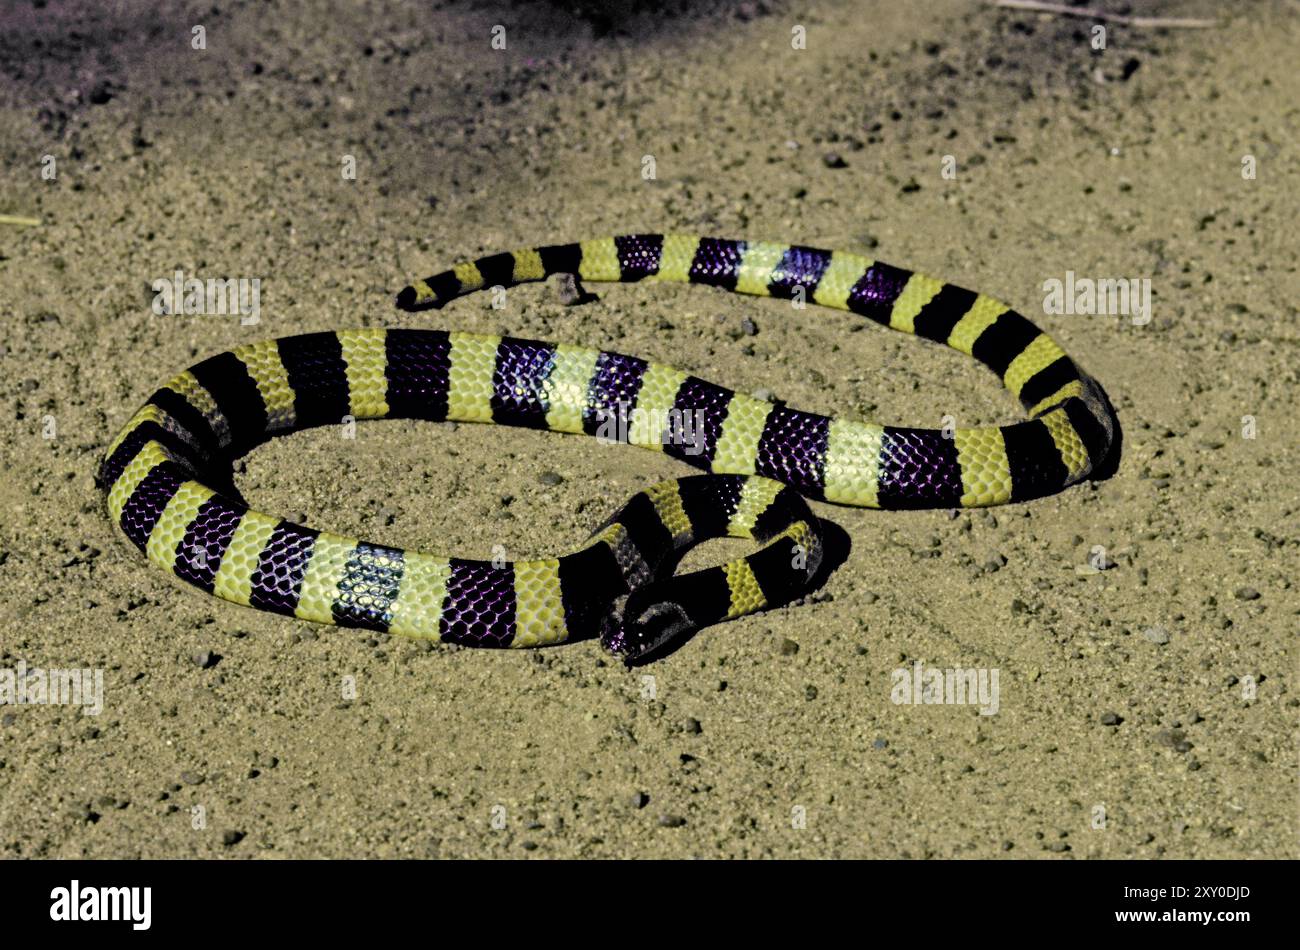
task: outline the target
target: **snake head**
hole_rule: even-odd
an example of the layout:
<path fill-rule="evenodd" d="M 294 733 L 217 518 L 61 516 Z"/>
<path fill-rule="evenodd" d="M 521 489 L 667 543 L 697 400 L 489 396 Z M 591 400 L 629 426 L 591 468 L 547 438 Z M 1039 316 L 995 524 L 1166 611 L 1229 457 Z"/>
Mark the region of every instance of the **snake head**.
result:
<path fill-rule="evenodd" d="M 604 619 L 601 635 L 601 644 L 609 651 L 629 665 L 655 651 L 683 633 L 697 629 L 697 625 L 680 605 L 672 601 L 655 598 L 654 589 L 658 584 L 636 590 L 628 596 L 621 608 L 616 606 Z"/>

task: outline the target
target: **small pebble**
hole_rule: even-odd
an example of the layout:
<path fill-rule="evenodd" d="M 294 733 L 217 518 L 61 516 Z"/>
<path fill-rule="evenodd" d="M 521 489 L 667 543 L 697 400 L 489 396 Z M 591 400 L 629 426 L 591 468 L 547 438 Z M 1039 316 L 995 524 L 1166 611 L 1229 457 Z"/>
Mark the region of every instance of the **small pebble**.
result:
<path fill-rule="evenodd" d="M 1179 729 L 1171 729 L 1158 732 L 1156 736 L 1157 743 L 1172 749 L 1181 754 L 1188 752 L 1194 747 L 1187 739 L 1183 731 Z"/>
<path fill-rule="evenodd" d="M 1235 597 L 1240 600 L 1247 601 L 1251 601 L 1259 599 L 1261 595 L 1259 591 L 1251 587 L 1242 586 L 1235 591 Z"/>
<path fill-rule="evenodd" d="M 564 482 L 563 476 L 553 471 L 548 470 L 542 473 L 538 476 L 538 480 L 542 485 L 550 487 L 557 486 Z"/>
<path fill-rule="evenodd" d="M 661 827 L 670 828 L 676 828 L 684 826 L 686 822 L 685 818 L 676 815 L 664 814 L 659 817 L 658 823 Z"/>
<path fill-rule="evenodd" d="M 560 303 L 564 306 L 574 306 L 589 302 L 595 299 L 595 295 L 585 291 L 574 274 L 563 273 L 554 275 L 551 284 L 551 290 Z"/>
<path fill-rule="evenodd" d="M 193 785 L 198 785 L 203 783 L 206 777 L 202 774 L 187 770 L 182 772 L 179 777 L 184 784 Z"/>
<path fill-rule="evenodd" d="M 847 167 L 847 163 L 840 154 L 833 152 L 828 152 L 823 154 L 822 159 L 824 166 L 830 169 L 842 169 Z"/>
<path fill-rule="evenodd" d="M 1110 711 L 1106 711 L 1100 717 L 1100 723 L 1106 726 L 1118 726 L 1124 721 L 1117 713 Z"/>
<path fill-rule="evenodd" d="M 222 838 L 223 845 L 230 847 L 234 846 L 244 839 L 245 833 L 241 831 L 232 829 L 224 832 Z"/>
<path fill-rule="evenodd" d="M 1152 643 L 1158 645 L 1164 645 L 1170 643 L 1170 637 L 1167 631 L 1159 627 L 1154 627 L 1146 629 L 1142 633 L 1142 637 Z"/>
<path fill-rule="evenodd" d="M 782 641 L 780 648 L 780 653 L 784 656 L 792 656 L 798 653 L 800 648 L 798 643 L 787 638 Z"/>

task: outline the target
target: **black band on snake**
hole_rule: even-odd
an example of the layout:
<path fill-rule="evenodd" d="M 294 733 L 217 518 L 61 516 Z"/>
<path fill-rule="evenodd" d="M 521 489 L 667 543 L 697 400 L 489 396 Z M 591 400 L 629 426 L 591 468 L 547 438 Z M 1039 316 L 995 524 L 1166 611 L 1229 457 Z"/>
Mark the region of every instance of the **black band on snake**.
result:
<path fill-rule="evenodd" d="M 589 282 L 659 280 L 698 283 L 742 293 L 807 300 L 943 343 L 980 360 L 1021 400 L 1031 418 L 1011 425 L 948 431 L 893 427 L 807 413 L 754 398 L 637 357 L 561 344 L 436 330 L 360 329 L 295 336 L 249 344 L 204 360 L 158 389 L 113 442 L 98 473 L 111 516 L 149 560 L 190 584 L 230 601 L 305 619 L 477 646 L 526 648 L 600 634 L 605 646 L 631 662 L 688 632 L 799 598 L 808 591 L 823 555 L 823 529 L 804 497 L 876 509 L 974 507 L 1022 501 L 1057 492 L 1094 474 L 1111 453 L 1119 427 L 1103 390 L 1026 318 L 991 298 L 852 253 L 673 234 L 641 234 L 495 254 L 416 282 L 396 297 L 403 310 L 439 307 L 468 292 L 572 273 Z M 553 559 L 500 563 L 428 555 L 324 532 L 260 513 L 205 483 L 229 484 L 232 460 L 271 436 L 350 418 L 448 419 L 596 434 L 605 426 L 623 441 L 665 453 L 712 473 L 658 484 L 634 496 L 577 552 Z M 767 546 L 727 564 L 679 576 L 671 574 L 685 548 L 723 535 L 754 539 Z"/>

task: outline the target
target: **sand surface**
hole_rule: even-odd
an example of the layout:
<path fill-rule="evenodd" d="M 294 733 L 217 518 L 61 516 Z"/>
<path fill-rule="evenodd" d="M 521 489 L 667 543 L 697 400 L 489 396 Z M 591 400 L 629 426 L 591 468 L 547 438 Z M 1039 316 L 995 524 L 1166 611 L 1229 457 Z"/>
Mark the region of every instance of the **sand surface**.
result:
<path fill-rule="evenodd" d="M 960 1 L 705 4 L 657 17 L 620 5 L 331 2 L 89 3 L 20 0 L 0 15 L 0 213 L 40 218 L 40 228 L 0 224 L 0 392 L 8 434 L 0 444 L 0 667 L 102 668 L 106 697 L 99 717 L 70 706 L 0 706 L 0 855 L 8 857 L 543 857 L 1297 857 L 1296 769 L 1297 497 L 1297 131 L 1297 4 L 1151 3 L 1142 12 L 1224 18 L 1216 30 L 1109 29 L 1105 51 L 1089 48 L 1091 21 L 1000 11 Z M 390 296 L 406 282 L 482 253 L 624 232 L 667 229 L 853 249 L 1003 298 L 1049 330 L 1112 394 L 1126 437 L 1115 477 L 1029 504 L 961 514 L 817 508 L 852 539 L 849 557 L 812 601 L 706 630 L 660 663 L 627 672 L 591 641 L 544 651 L 466 651 L 285 619 L 212 600 L 152 569 L 108 523 L 91 475 L 108 440 L 162 380 L 205 356 L 265 337 L 357 326 L 456 328 L 619 348 L 749 393 L 764 387 L 796 407 L 906 425 L 989 424 L 1017 419 L 1020 407 L 981 366 L 953 352 L 834 313 L 692 287 L 594 285 L 599 301 L 566 309 L 545 285 L 513 290 L 503 311 L 476 295 L 435 314 L 398 315 Z M 486 558 L 496 544 L 517 558 L 568 551 L 636 489 L 689 470 L 666 456 L 536 431 L 395 421 L 362 425 L 352 443 L 325 429 L 276 440 L 250 454 L 238 484 L 254 506 L 393 545 Z M 155 316 L 150 283 L 176 271 L 261 280 L 260 325 L 225 316 Z M 1152 319 L 1042 313 L 1043 282 L 1067 275 L 1151 279 Z M 892 703 L 893 672 L 915 664 L 998 671 L 1000 709 Z M 716 543 L 696 555 L 705 564 L 744 546 Z M 807 49 L 791 49 L 793 26 L 806 27 Z M 1088 569 L 1096 545 L 1115 566 Z"/>

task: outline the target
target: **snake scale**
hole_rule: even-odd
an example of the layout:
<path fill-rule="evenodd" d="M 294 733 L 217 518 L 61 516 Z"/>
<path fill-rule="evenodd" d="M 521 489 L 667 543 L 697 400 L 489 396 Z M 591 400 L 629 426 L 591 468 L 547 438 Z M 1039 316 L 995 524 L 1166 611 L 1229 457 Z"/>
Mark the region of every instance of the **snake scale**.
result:
<path fill-rule="evenodd" d="M 660 280 L 709 285 L 741 293 L 808 300 L 948 345 L 988 365 L 1027 409 L 1030 420 L 999 427 L 935 430 L 893 427 L 813 414 L 754 398 L 643 359 L 576 346 L 438 330 L 382 328 L 313 333 L 248 344 L 206 359 L 159 388 L 111 444 L 97 476 L 112 518 L 149 560 L 187 582 L 228 601 L 304 619 L 482 647 L 532 647 L 592 636 L 629 662 L 647 656 L 686 632 L 799 598 L 813 583 L 824 549 L 822 527 L 804 498 L 883 509 L 973 507 L 1023 501 L 1059 491 L 1094 474 L 1116 442 L 1117 422 L 1104 390 L 1025 317 L 990 297 L 852 253 L 676 234 L 639 234 L 493 254 L 414 283 L 396 296 L 401 310 L 437 309 L 465 293 L 570 274 L 590 282 Z M 348 419 L 411 418 L 504 424 L 594 435 L 603 421 L 622 414 L 630 424 L 615 430 L 620 440 L 665 453 L 713 473 L 658 484 L 637 494 L 602 526 L 584 549 L 558 558 L 505 563 L 432 556 L 324 532 L 249 509 L 232 489 L 232 461 L 272 435 Z M 719 535 L 754 539 L 767 546 L 720 566 L 674 577 L 672 571 L 685 548 Z M 684 440 L 677 419 L 699 420 L 691 441 Z"/>

